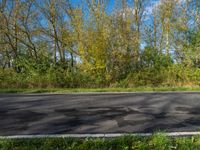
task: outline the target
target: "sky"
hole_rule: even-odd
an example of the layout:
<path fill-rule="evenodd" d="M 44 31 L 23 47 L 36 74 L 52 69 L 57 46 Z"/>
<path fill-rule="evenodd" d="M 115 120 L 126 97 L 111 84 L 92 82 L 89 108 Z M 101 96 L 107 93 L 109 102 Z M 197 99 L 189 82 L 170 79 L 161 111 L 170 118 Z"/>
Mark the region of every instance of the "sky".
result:
<path fill-rule="evenodd" d="M 159 4 L 160 0 L 146 0 L 146 7 L 147 13 L 152 13 L 153 8 L 157 5 Z M 109 0 L 109 2 L 106 9 L 108 13 L 112 12 L 114 8 L 117 8 L 114 6 L 118 5 L 116 4 L 122 0 Z M 71 1 L 74 6 L 78 6 L 80 3 L 80 1 L 84 2 L 87 0 L 71 0 Z M 132 6 L 129 7 L 132 7 L 133 6 L 133 2 L 133 0 L 127 0 L 127 3 L 130 5 L 132 5 Z M 184 0 L 179 0 L 182 1 L 186 1 Z"/>
<path fill-rule="evenodd" d="M 159 5 L 160 1 L 161 0 L 145 0 L 146 4 L 146 9 L 147 9 L 149 13 L 151 13 L 153 9 L 154 8 L 158 5 Z M 115 6 L 118 1 L 122 1 L 120 0 L 109 0 L 108 7 L 107 5 L 107 10 L 108 12 L 112 12 L 112 10 L 113 10 Z M 84 1 L 86 0 L 72 0 L 71 1 L 74 5 L 75 6 L 79 4 L 80 2 L 81 1 L 85 2 Z M 132 2 L 133 4 L 133 0 L 127 0 L 127 3 L 131 4 Z M 181 3 L 182 3 L 186 1 L 187 0 L 178 0 L 180 4 Z"/>

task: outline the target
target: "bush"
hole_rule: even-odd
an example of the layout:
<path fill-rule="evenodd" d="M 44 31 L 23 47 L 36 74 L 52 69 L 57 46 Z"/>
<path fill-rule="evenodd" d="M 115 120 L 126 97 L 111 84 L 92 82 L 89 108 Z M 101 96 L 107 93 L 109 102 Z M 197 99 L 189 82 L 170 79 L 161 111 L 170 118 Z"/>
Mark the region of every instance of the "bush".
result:
<path fill-rule="evenodd" d="M 56 66 L 36 67 L 36 68 L 31 65 L 26 65 L 26 69 L 22 68 L 20 72 L 15 69 L 9 68 L 4 69 L 0 69 L 0 87 L 3 88 L 64 88 L 92 88 L 115 87 L 122 87 L 122 88 L 147 86 L 150 87 L 154 87 L 167 86 L 171 87 L 178 86 L 178 87 L 185 86 L 200 86 L 200 68 L 189 68 L 182 65 L 175 64 L 169 66 L 158 69 L 154 68 L 143 68 L 139 71 L 132 72 L 128 74 L 126 78 L 120 80 L 116 79 L 114 80 L 110 74 L 106 74 L 106 72 L 94 73 L 96 72 L 87 72 L 82 70 L 78 68 L 73 69 Z"/>
<path fill-rule="evenodd" d="M 131 73 L 127 76 L 127 78 L 115 84 L 117 87 L 121 87 L 125 88 L 129 87 L 148 86 L 154 87 L 161 86 L 168 86 L 172 87 L 177 86 L 199 86 L 200 84 L 200 69 L 194 68 L 187 68 L 183 66 L 179 65 L 171 65 L 166 68 L 162 68 L 159 70 L 157 70 L 152 68 L 148 69 L 150 68 L 141 69 L 143 70 L 137 72 Z"/>

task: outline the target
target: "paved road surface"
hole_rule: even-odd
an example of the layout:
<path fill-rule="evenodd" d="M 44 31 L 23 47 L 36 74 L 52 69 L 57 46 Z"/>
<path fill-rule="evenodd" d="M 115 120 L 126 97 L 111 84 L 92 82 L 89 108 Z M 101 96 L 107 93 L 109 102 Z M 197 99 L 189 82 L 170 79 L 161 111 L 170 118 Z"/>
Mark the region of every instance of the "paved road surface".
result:
<path fill-rule="evenodd" d="M 59 134 L 82 133 L 138 133 L 151 132 L 160 130 L 169 131 L 200 131 L 200 93 L 123 93 L 113 94 L 108 94 L 33 94 L 0 94 L 0 135 L 16 135 L 39 134 Z"/>

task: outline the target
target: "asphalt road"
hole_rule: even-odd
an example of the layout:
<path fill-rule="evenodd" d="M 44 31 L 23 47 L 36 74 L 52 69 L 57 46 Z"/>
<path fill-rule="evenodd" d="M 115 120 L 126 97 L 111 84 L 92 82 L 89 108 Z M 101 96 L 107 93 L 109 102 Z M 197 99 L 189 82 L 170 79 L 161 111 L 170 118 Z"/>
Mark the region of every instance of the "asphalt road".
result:
<path fill-rule="evenodd" d="M 0 135 L 22 135 L 49 134 L 94 133 L 147 133 L 155 131 L 167 131 L 171 132 L 176 131 L 200 131 L 200 93 L 186 92 L 188 93 L 136 93 L 100 94 L 0 94 Z"/>

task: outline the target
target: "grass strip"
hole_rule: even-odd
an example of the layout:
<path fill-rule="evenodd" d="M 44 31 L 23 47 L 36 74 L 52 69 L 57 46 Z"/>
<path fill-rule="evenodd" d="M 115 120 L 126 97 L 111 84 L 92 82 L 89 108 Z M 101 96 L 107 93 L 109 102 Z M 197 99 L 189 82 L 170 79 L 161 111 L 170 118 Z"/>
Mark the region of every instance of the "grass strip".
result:
<path fill-rule="evenodd" d="M 0 93 L 73 93 L 96 92 L 157 92 L 174 91 L 200 91 L 200 87 L 138 87 L 134 88 L 25 88 L 17 88 L 1 89 L 0 87 Z"/>
<path fill-rule="evenodd" d="M 196 150 L 200 149 L 200 136 L 180 137 L 171 137 L 167 136 L 161 133 L 157 133 L 153 135 L 148 137 L 134 136 L 125 136 L 114 138 L 86 138 L 82 139 L 74 138 L 47 138 L 25 139 L 1 139 L 0 142 L 0 149 L 3 150 L 170 150 L 174 149 L 187 150 Z"/>

